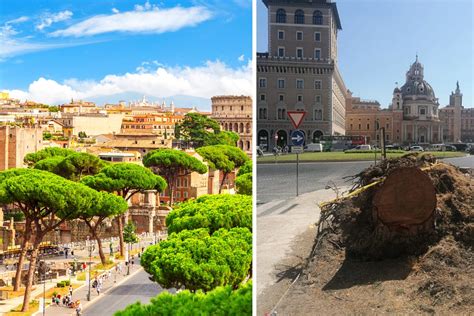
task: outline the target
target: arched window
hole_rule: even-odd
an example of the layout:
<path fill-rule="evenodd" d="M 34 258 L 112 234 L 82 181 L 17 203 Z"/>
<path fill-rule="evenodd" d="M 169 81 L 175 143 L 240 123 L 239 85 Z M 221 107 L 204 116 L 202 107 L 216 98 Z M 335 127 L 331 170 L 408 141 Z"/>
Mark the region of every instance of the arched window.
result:
<path fill-rule="evenodd" d="M 294 22 L 296 24 L 302 24 L 306 23 L 304 21 L 304 12 L 301 10 L 297 10 L 295 11 Z"/>
<path fill-rule="evenodd" d="M 286 23 L 286 11 L 283 9 L 278 9 L 276 15 L 276 23 Z"/>
<path fill-rule="evenodd" d="M 313 24 L 316 25 L 322 25 L 323 23 L 323 19 L 322 12 L 318 10 L 315 10 L 313 14 Z"/>

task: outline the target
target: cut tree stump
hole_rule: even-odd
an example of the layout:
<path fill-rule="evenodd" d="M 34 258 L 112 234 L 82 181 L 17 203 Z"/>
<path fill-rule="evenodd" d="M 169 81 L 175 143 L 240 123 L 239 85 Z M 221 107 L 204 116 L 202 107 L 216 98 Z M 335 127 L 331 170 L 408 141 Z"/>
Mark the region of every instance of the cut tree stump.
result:
<path fill-rule="evenodd" d="M 388 227 L 396 229 L 406 229 L 413 232 L 419 231 L 416 227 L 426 229 L 433 225 L 426 225 L 429 219 L 432 219 L 436 206 L 436 193 L 435 188 L 429 176 L 418 168 L 409 167 L 397 169 L 388 175 L 382 185 L 377 191 L 373 199 L 373 204 L 377 219 Z"/>

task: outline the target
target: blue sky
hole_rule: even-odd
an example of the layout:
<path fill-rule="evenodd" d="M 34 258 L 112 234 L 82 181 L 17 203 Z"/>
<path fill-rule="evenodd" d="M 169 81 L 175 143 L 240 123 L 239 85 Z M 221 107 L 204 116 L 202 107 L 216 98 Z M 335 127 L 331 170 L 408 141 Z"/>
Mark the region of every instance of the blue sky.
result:
<path fill-rule="evenodd" d="M 72 97 L 101 102 L 115 102 L 121 99 L 137 98 L 145 93 L 151 100 L 174 99 L 176 104 L 186 106 L 194 105 L 209 106 L 211 97 L 216 94 L 250 94 L 253 88 L 250 61 L 252 53 L 252 12 L 251 0 L 208 1 L 194 0 L 173 1 L 119 0 L 77 0 L 73 1 L 53 0 L 36 1 L 32 0 L 1 0 L 0 5 L 0 90 L 9 90 L 13 96 L 54 104 L 64 102 Z"/>
<path fill-rule="evenodd" d="M 473 96 L 474 51 L 473 40 L 473 0 L 364 0 L 360 1 L 348 0 L 336 0 L 343 30 L 339 34 L 339 64 L 346 86 L 357 96 L 368 99 L 377 99 L 385 108 L 391 101 L 392 93 L 397 81 L 401 86 L 405 81 L 405 74 L 418 52 L 420 62 L 424 65 L 425 80 L 431 84 L 442 107 L 449 103 L 449 95 L 455 88 L 457 79 L 459 80 L 465 107 L 474 107 Z M 261 0 L 257 0 L 257 51 L 262 52 L 267 50 L 267 22 L 266 9 Z"/>

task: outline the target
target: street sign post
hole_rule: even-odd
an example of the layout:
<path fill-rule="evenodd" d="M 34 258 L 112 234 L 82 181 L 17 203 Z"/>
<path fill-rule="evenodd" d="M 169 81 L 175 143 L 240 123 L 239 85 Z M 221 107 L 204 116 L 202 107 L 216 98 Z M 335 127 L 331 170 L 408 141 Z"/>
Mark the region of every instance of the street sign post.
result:
<path fill-rule="evenodd" d="M 296 152 L 296 197 L 299 195 L 299 153 L 302 152 L 302 147 L 304 144 L 305 139 L 305 135 L 303 131 L 297 129 L 302 123 L 307 112 L 303 111 L 288 111 L 287 113 L 295 129 L 291 134 L 291 138 L 293 147 L 292 146 L 292 151 Z M 296 145 L 296 151 L 294 150 Z M 301 150 L 299 150 L 300 148 L 301 146 Z"/>

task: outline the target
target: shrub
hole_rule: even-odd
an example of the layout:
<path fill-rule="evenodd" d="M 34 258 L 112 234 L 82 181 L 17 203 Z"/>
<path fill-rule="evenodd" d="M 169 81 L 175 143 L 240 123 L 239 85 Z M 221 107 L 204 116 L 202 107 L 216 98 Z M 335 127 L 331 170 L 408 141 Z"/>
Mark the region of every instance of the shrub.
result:
<path fill-rule="evenodd" d="M 205 195 L 193 200 L 187 201 L 182 203 L 167 215 L 166 222 L 169 233 L 179 232 L 185 229 L 192 230 L 190 229 L 207 228 L 211 234 L 221 228 L 230 229 L 236 227 L 245 227 L 252 231 L 252 197 L 245 195 L 240 195 L 221 194 L 217 195 Z"/>
<path fill-rule="evenodd" d="M 196 293 L 192 293 L 186 290 L 174 295 L 167 292 L 163 292 L 151 300 L 151 304 L 143 305 L 138 302 L 132 305 L 128 306 L 125 310 L 117 312 L 114 316 L 147 316 L 152 315 L 159 316 L 182 315 L 212 315 L 221 316 L 252 315 L 252 283 L 250 282 L 241 286 L 233 292 L 230 286 L 216 288 L 216 289 L 206 293 L 199 291 Z"/>
<path fill-rule="evenodd" d="M 221 229 L 211 234 L 204 228 L 189 231 L 185 230 L 170 235 L 167 240 L 161 242 L 157 245 L 148 247 L 141 257 L 141 263 L 144 269 L 151 275 L 153 280 L 166 288 L 185 286 L 186 289 L 193 291 L 200 289 L 206 292 L 219 286 L 228 285 L 237 286 L 246 278 L 250 271 L 252 258 L 252 233 L 246 228 Z"/>

